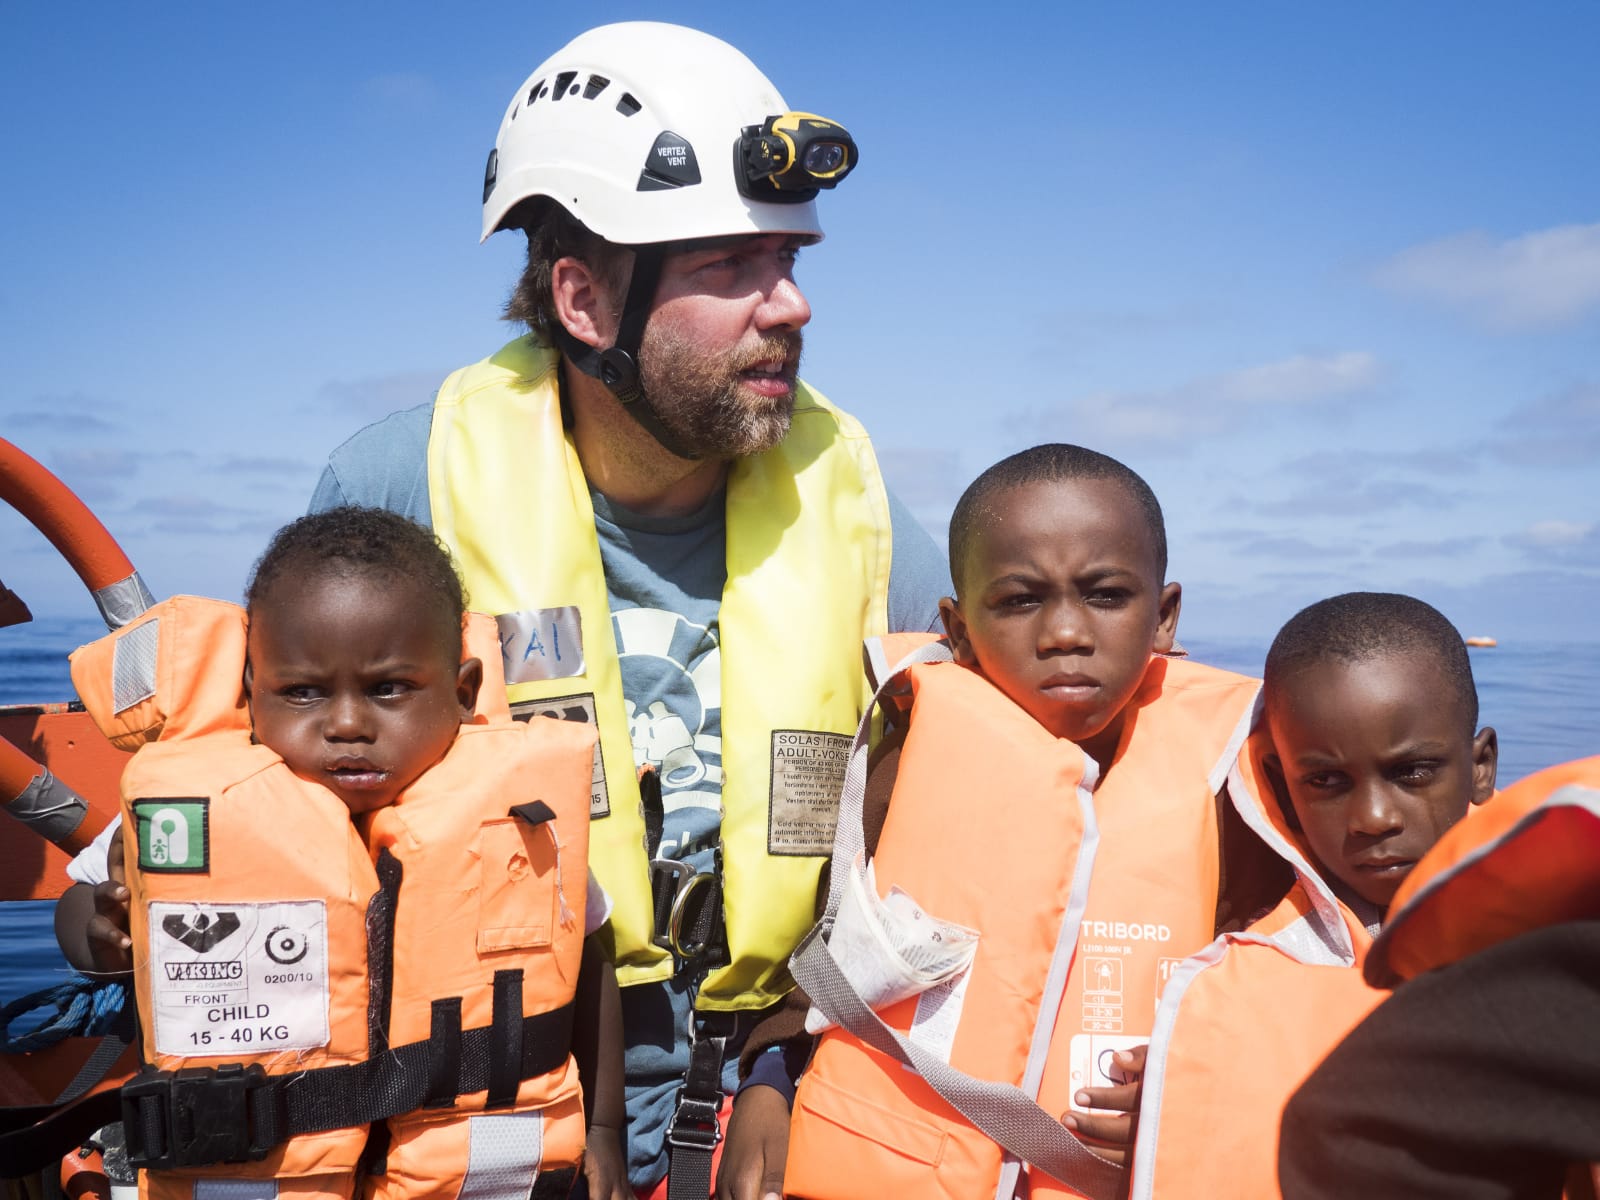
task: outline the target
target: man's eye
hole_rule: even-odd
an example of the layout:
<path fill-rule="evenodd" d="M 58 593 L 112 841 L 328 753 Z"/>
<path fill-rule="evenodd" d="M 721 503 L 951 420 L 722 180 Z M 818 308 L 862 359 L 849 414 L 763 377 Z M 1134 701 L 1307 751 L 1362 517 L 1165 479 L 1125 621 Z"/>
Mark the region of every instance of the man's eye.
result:
<path fill-rule="evenodd" d="M 1024 608 L 1029 607 L 1037 603 L 1038 599 L 1034 593 L 1013 593 L 998 598 L 995 602 L 995 606 L 999 608 Z"/>
<path fill-rule="evenodd" d="M 392 680 L 387 680 L 375 684 L 371 690 L 373 695 L 380 698 L 388 698 L 400 696 L 411 690 L 410 686 L 406 681 Z"/>
<path fill-rule="evenodd" d="M 292 703 L 309 703 L 319 698 L 321 694 L 319 689 L 312 685 L 295 684 L 279 689 L 279 696 Z"/>

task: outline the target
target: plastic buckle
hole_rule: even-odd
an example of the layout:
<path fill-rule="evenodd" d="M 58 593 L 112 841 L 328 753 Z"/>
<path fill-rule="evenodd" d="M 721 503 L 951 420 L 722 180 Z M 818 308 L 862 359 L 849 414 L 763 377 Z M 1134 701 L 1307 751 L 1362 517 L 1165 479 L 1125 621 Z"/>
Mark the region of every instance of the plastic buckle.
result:
<path fill-rule="evenodd" d="M 255 1143 L 251 1128 L 251 1095 L 269 1079 L 260 1064 L 227 1064 L 214 1068 L 188 1068 L 173 1072 L 146 1072 L 121 1087 L 121 1099 L 130 1163 L 136 1167 L 161 1169 L 261 1160 L 272 1147 Z"/>
<path fill-rule="evenodd" d="M 722 1132 L 718 1115 L 721 1103 L 687 1095 L 687 1089 L 680 1089 L 675 1109 L 666 1132 L 666 1140 L 671 1146 L 706 1151 L 713 1150 L 722 1139 Z"/>

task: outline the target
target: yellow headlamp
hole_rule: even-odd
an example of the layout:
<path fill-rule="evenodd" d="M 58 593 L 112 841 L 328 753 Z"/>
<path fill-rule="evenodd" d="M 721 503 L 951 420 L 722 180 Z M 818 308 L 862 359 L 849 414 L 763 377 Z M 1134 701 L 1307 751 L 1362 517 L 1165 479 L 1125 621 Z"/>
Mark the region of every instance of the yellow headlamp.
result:
<path fill-rule="evenodd" d="M 850 134 L 839 124 L 811 113 L 790 112 L 769 117 L 763 125 L 744 128 L 738 147 L 738 176 L 741 193 L 755 199 L 798 202 L 812 199 L 820 189 L 834 187 L 855 167 L 860 154 Z"/>

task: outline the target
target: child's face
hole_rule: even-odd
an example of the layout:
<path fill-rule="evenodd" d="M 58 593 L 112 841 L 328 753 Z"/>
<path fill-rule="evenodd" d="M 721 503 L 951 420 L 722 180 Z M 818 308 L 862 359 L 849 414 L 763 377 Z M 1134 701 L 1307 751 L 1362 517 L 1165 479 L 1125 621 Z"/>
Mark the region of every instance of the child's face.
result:
<path fill-rule="evenodd" d="M 374 578 L 357 574 L 278 581 L 251 608 L 247 684 L 255 738 L 280 755 L 297 775 L 329 787 L 355 815 L 385 806 L 446 752 L 474 705 L 482 668 L 477 659 L 461 660 L 460 643 L 443 636 L 434 600 L 405 579 Z"/>
<path fill-rule="evenodd" d="M 1035 483 L 996 493 L 987 504 L 987 521 L 962 566 L 962 600 L 941 602 L 941 610 L 958 662 L 977 667 L 1009 697 L 1055 735 L 1077 742 L 1103 765 L 1109 762 L 1120 734 L 1123 709 L 1138 687 L 1152 652 L 1171 649 L 1180 605 L 1179 585 L 1163 585 L 1157 573 L 1154 547 L 1142 510 L 1124 487 L 1115 480 L 1090 479 Z"/>
<path fill-rule="evenodd" d="M 1494 731 L 1486 727 L 1473 737 L 1446 673 L 1427 655 L 1395 653 L 1354 661 L 1315 662 L 1290 676 L 1267 698 L 1266 713 L 1275 752 L 1266 765 L 1281 781 L 1312 853 L 1329 883 L 1346 887 L 1370 903 L 1385 909 L 1416 863 L 1473 804 L 1487 799 L 1494 789 L 1497 746 Z"/>

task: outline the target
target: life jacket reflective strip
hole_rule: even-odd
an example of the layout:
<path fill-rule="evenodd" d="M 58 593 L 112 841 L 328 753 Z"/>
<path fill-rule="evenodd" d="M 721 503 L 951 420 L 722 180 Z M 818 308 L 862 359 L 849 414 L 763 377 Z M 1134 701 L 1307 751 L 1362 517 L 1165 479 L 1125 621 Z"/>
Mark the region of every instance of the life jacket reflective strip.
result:
<path fill-rule="evenodd" d="M 1413 870 L 1394 899 L 1388 921 L 1366 959 L 1367 980 L 1385 988 L 1514 937 L 1551 924 L 1600 916 L 1600 759 L 1598 755 L 1542 770 L 1499 792 L 1480 814 L 1448 831 Z"/>
<path fill-rule="evenodd" d="M 496 628 L 486 617 L 470 620 L 465 647 L 485 664 L 485 699 L 445 756 L 391 805 L 362 818 L 361 832 L 332 792 L 296 777 L 270 749 L 252 744 L 241 695 L 245 621 L 237 607 L 183 596 L 157 606 L 143 620 L 155 633 L 121 631 L 73 656 L 74 679 L 107 736 L 151 741 L 135 754 L 123 778 L 125 843 L 144 1055 L 150 1067 L 167 1070 L 232 1063 L 257 1064 L 283 1081 L 290 1129 L 301 1097 L 320 1095 L 309 1123 L 258 1161 L 146 1172 L 182 1193 L 195 1177 L 305 1180 L 300 1191 L 347 1193 L 367 1138 L 364 1116 L 325 1130 L 352 1110 L 386 1116 L 396 1143 L 493 1105 L 509 1113 L 542 1113 L 543 1163 L 575 1165 L 582 1155 L 583 1127 L 576 1072 L 565 1042 L 581 953 L 593 730 L 585 725 L 544 720 L 513 723 L 499 688 Z M 363 1095 L 351 1072 L 401 1059 L 421 1065 L 397 1091 L 407 1095 L 425 1082 L 427 1099 L 451 1107 L 419 1112 L 385 1107 L 394 1093 Z M 435 1157 L 417 1195 L 461 1174 L 464 1163 Z M 561 1038 L 536 1047 L 520 1043 L 531 1029 Z M 223 714 L 194 709 L 205 698 L 222 701 Z M 125 699 L 151 691 L 117 712 L 116 680 Z M 483 1086 L 456 1094 L 457 1081 L 482 1079 Z"/>
<path fill-rule="evenodd" d="M 1087 946 L 1113 942 L 1095 930 L 1139 936 L 1117 962 L 1139 964 L 1120 979 L 1120 1033 L 1142 1041 L 1154 1013 L 1158 960 L 1166 947 L 1183 954 L 1208 941 L 1214 920 L 1217 874 L 1214 796 L 1251 721 L 1256 681 L 1185 662 L 1154 658 L 1135 697 L 1111 771 L 1093 792 L 1094 766 L 1076 745 L 1052 736 L 976 672 L 953 664 L 913 667 L 911 720 L 874 866 L 880 893 L 899 885 L 930 914 L 980 931 L 977 955 L 960 995 L 910 999 L 879 1014 L 889 1025 L 947 1049 L 951 1066 L 979 1078 L 1017 1083 L 1050 1112 L 1067 1110 L 1086 1020 L 1111 1022 L 1103 1004 L 1086 1014 L 1082 998 Z M 785 1187 L 799 1197 L 1012 1195 L 1017 1167 L 922 1081 L 840 1030 L 825 1032 L 796 1095 Z M 1126 866 L 1129 855 L 1109 842 L 1107 820 L 1149 860 L 1137 874 L 1162 881 L 1153 900 L 1119 889 L 1106 860 Z M 1073 1193 L 1036 1170 L 1030 1182 L 1034 1192 Z"/>
<path fill-rule="evenodd" d="M 842 753 L 866 700 L 857 646 L 886 629 L 890 539 L 886 494 L 868 438 L 858 423 L 801 383 L 790 432 L 776 449 L 733 463 L 727 486 L 727 578 L 720 608 L 723 897 L 730 962 L 710 972 L 698 993 L 698 1007 L 717 1010 L 762 1009 L 790 989 L 785 958 L 813 922 L 816 880 L 832 843 L 828 813 L 817 811 L 797 826 L 772 822 L 776 738 L 787 731 L 837 734 L 837 744 L 808 764 L 805 785 L 827 795 L 842 779 Z M 447 378 L 436 399 L 428 455 L 433 529 L 450 546 L 477 607 L 503 614 L 503 628 L 515 628 L 514 614 L 542 614 L 573 605 L 581 613 L 582 655 L 578 663 L 539 656 L 550 677 L 511 684 L 511 703 L 590 695 L 599 719 L 603 782 L 596 785 L 593 869 L 612 898 L 618 977 L 623 985 L 670 977 L 672 956 L 652 942 L 654 915 L 634 757 L 590 495 L 575 448 L 561 425 L 558 355 L 522 339 Z M 506 650 L 516 661 L 507 678 L 523 674 L 520 642 Z"/>
<path fill-rule="evenodd" d="M 1222 1195 L 1248 1200 L 1277 1198 L 1277 1139 L 1279 1122 L 1286 1099 L 1334 1045 L 1385 996 L 1365 984 L 1358 969 L 1371 937 L 1311 866 L 1305 849 L 1269 788 L 1261 763 L 1270 746 L 1263 731 L 1254 733 L 1229 776 L 1228 799 L 1252 829 L 1297 871 L 1289 896 L 1243 931 L 1225 934 L 1175 968 L 1162 992 L 1145 1064 L 1129 1192 L 1131 1200 Z"/>

